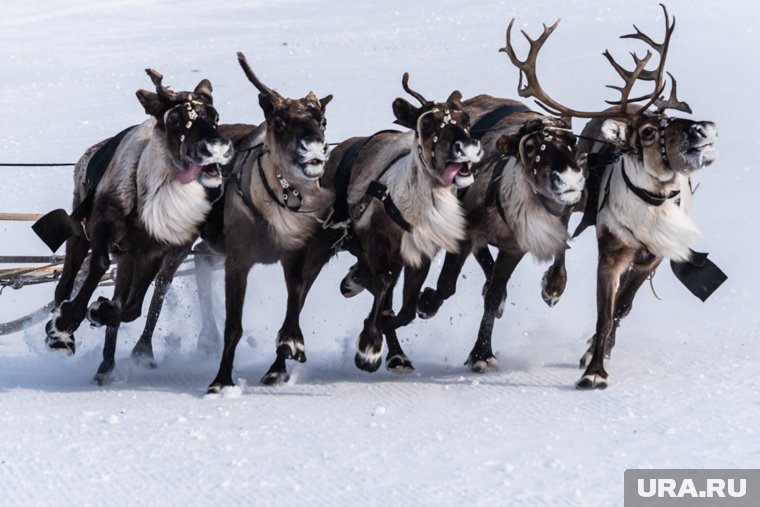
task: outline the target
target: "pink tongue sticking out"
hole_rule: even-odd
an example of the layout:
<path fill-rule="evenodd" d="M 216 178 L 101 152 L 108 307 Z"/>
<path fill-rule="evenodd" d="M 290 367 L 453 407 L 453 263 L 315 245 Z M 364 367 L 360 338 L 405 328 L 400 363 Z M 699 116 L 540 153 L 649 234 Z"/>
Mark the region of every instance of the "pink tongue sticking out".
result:
<path fill-rule="evenodd" d="M 183 184 L 188 184 L 196 180 L 202 169 L 201 165 L 190 164 L 187 169 L 180 171 L 177 175 L 177 179 Z"/>
<path fill-rule="evenodd" d="M 443 173 L 442 178 L 446 185 L 451 185 L 455 177 L 463 167 L 463 163 L 449 163 L 446 167 Z"/>

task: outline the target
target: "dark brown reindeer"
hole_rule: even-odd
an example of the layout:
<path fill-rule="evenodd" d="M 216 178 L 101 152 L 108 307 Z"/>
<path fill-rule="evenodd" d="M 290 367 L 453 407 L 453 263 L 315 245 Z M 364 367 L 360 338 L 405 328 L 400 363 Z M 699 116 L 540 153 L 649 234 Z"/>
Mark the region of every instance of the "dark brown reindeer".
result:
<path fill-rule="evenodd" d="M 606 388 L 610 380 L 602 362 L 613 346 L 618 323 L 630 312 L 635 293 L 665 257 L 676 263 L 701 263 L 705 260 L 695 259 L 689 247 L 699 237 L 699 231 L 689 216 L 693 194 L 690 184 L 691 173 L 712 163 L 716 159 L 715 143 L 718 131 L 713 123 L 679 118 L 670 118 L 664 113 L 668 109 L 691 113 L 689 106 L 676 98 L 676 82 L 671 76 L 671 92 L 667 101 L 660 97 L 665 87 L 665 62 L 675 23 L 662 5 L 665 19 L 665 37 L 659 44 L 635 27 L 636 33 L 622 36 L 643 41 L 659 55 L 658 67 L 649 71 L 645 68 L 652 55 L 650 50 L 642 59 L 633 54 L 635 68 L 630 72 L 618 64 L 607 51 L 604 55 L 626 83 L 621 87 L 611 87 L 621 91 L 621 99 L 611 103 L 616 106 L 605 111 L 592 113 L 572 110 L 551 99 L 540 87 L 535 72 L 535 65 L 524 71 L 529 81 L 523 96 L 533 96 L 545 108 L 565 115 L 592 119 L 583 130 L 579 153 L 588 155 L 589 160 L 602 160 L 589 163 L 599 179 L 599 191 L 590 196 L 586 211 L 595 217 L 599 256 L 597 275 L 597 323 L 591 346 L 580 362 L 586 369 L 576 386 L 580 389 Z M 636 81 L 653 82 L 653 92 L 637 98 L 629 98 Z M 603 144 L 613 147 L 612 151 L 599 155 Z"/>
<path fill-rule="evenodd" d="M 463 212 L 453 188 L 465 188 L 472 183 L 471 165 L 480 161 L 483 152 L 479 142 L 469 135 L 469 116 L 462 108 L 460 92 L 454 91 L 445 102 L 433 102 L 409 88 L 407 73 L 402 81 L 404 90 L 421 102 L 421 107 L 416 107 L 400 97 L 393 102 L 396 123 L 411 129 L 408 133 L 382 132 L 365 139 L 349 139 L 335 148 L 326 168 L 326 177 L 335 183 L 341 163 L 351 174 L 347 180 L 347 204 L 350 211 L 352 250 L 359 260 L 341 285 L 344 295 L 351 297 L 366 287 L 374 296 L 373 305 L 359 338 L 355 362 L 360 369 L 371 372 L 379 368 L 382 357 L 384 333 L 388 347 L 385 368 L 400 373 L 412 370 L 412 364 L 402 351 L 395 330 L 409 323 L 415 316 L 418 295 L 428 271 L 431 258 L 440 250 L 457 251 L 467 229 Z M 403 269 L 404 273 L 403 304 L 398 316 L 393 314 L 392 292 Z M 350 164 L 344 164 L 343 159 L 353 147 L 358 147 Z"/>
<path fill-rule="evenodd" d="M 306 360 L 303 337 L 299 321 L 300 313 L 314 277 L 304 278 L 303 272 L 317 271 L 330 258 L 320 259 L 306 256 L 307 247 L 329 212 L 333 199 L 332 190 L 320 184 L 327 156 L 327 146 L 324 139 L 325 109 L 332 95 L 319 99 L 311 92 L 303 99 L 288 99 L 263 84 L 251 69 L 242 53 L 238 53 L 239 62 L 249 80 L 259 91 L 258 99 L 266 120 L 236 144 L 237 152 L 226 191 L 223 212 L 223 226 L 204 239 L 207 248 L 213 252 L 226 255 L 225 268 L 226 318 L 224 332 L 224 348 L 218 373 L 208 389 L 211 394 L 233 384 L 232 373 L 235 350 L 242 334 L 242 314 L 249 270 L 257 263 L 269 264 L 280 262 L 284 272 L 288 295 L 285 320 L 277 336 L 277 363 L 290 359 L 302 362 Z M 208 275 L 199 279 L 199 293 L 210 294 Z M 269 374 L 261 380 L 265 383 L 275 383 L 287 380 L 280 374 Z M 205 323 L 214 321 L 209 308 L 201 304 Z"/>
<path fill-rule="evenodd" d="M 86 316 L 94 325 L 107 325 L 109 329 L 102 363 L 96 376 L 96 381 L 103 382 L 113 368 L 113 353 L 118 325 L 138 318 L 146 291 L 160 269 L 164 279 L 171 279 L 178 261 L 182 259 L 197 236 L 211 205 L 207 197 L 208 188 L 220 187 L 222 180 L 218 165 L 227 163 L 233 155 L 232 143 L 217 131 L 218 115 L 213 105 L 211 84 L 206 80 L 201 81 L 193 92 L 174 92 L 163 86 L 161 73 L 148 69 L 148 73 L 156 87 L 156 93 L 140 90 L 136 95 L 151 119 L 89 149 L 78 162 L 75 169 L 74 215 L 82 219 L 84 232 L 67 241 L 64 269 L 55 292 L 56 312 L 46 326 L 46 343 L 50 348 L 72 354 L 76 351 L 74 333 Z M 113 255 L 117 265 L 114 295 L 111 300 L 100 299 L 88 307 L 91 296 L 111 262 L 109 253 Z M 87 170 L 91 158 L 102 156 L 101 147 L 112 152 L 99 183 L 94 187 Z M 88 273 L 76 296 L 69 301 L 76 277 L 90 248 L 92 249 Z M 141 343 L 137 344 L 134 355 L 141 356 Z"/>
<path fill-rule="evenodd" d="M 475 344 L 465 364 L 480 374 L 496 366 L 496 359 L 492 351 L 491 339 L 495 319 L 502 316 L 507 295 L 507 284 L 515 268 L 527 252 L 540 261 L 563 257 L 569 238 L 567 226 L 570 215 L 583 196 L 585 181 L 584 169 L 576 160 L 575 140 L 568 117 L 547 116 L 531 111 L 521 102 L 482 95 L 463 102 L 463 107 L 474 120 L 473 135 L 481 133 L 486 156 L 476 169 L 476 180 L 461 199 L 467 212 L 468 232 L 459 253 L 447 253 L 435 290 L 430 287 L 421 293 L 417 311 L 423 319 L 432 317 L 445 300 L 455 293 L 457 280 L 465 261 L 473 251 L 486 276 L 484 291 L 484 312 Z M 521 72 L 520 89 L 522 89 L 522 75 L 534 67 L 540 48 L 556 25 L 548 29 L 536 40 L 529 39 L 530 51 L 524 62 L 517 58 L 511 45 L 512 19 L 507 30 L 507 46 L 503 49 Z M 567 275 L 562 270 L 546 276 L 542 289 L 543 297 L 548 304 L 554 305 L 564 289 Z M 497 246 L 498 254 L 494 262 L 487 245 Z"/>

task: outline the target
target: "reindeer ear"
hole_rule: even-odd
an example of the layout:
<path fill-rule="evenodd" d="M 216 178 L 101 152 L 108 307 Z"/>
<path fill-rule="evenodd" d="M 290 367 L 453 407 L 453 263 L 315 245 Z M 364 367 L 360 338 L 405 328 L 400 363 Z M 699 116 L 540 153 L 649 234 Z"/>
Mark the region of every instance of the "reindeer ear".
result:
<path fill-rule="evenodd" d="M 517 135 L 503 135 L 497 140 L 496 145 L 498 151 L 501 155 L 509 157 L 513 157 L 517 156 L 519 149 L 519 143 L 520 137 Z"/>
<path fill-rule="evenodd" d="M 461 107 L 461 105 L 462 93 L 458 90 L 454 90 L 447 99 L 446 103 L 451 103 L 459 107 Z"/>
<path fill-rule="evenodd" d="M 259 99 L 259 104 L 262 109 L 264 113 L 265 119 L 269 119 L 272 114 L 274 110 L 276 105 L 273 100 L 273 97 L 267 94 L 263 93 L 259 93 L 258 97 Z"/>
<path fill-rule="evenodd" d="M 209 104 L 213 104 L 212 91 L 212 87 L 210 81 L 206 79 L 204 79 L 197 85 L 193 93 L 195 95 L 199 95 L 203 97 Z"/>
<path fill-rule="evenodd" d="M 608 119 L 603 122 L 601 129 L 602 137 L 606 140 L 619 148 L 624 149 L 628 147 L 628 140 L 629 126 L 626 122 L 612 119 Z"/>
<path fill-rule="evenodd" d="M 421 110 L 415 107 L 403 98 L 396 98 L 393 103 L 393 111 L 396 118 L 395 123 L 411 129 L 416 129 L 417 123 Z"/>
<path fill-rule="evenodd" d="M 140 90 L 135 93 L 138 99 L 145 109 L 146 114 L 153 116 L 160 120 L 162 120 L 166 107 L 164 101 L 160 98 L 158 94 L 150 92 L 146 90 Z"/>
<path fill-rule="evenodd" d="M 324 112 L 327 105 L 333 99 L 333 95 L 331 94 L 319 100 L 320 105 L 323 112 Z"/>

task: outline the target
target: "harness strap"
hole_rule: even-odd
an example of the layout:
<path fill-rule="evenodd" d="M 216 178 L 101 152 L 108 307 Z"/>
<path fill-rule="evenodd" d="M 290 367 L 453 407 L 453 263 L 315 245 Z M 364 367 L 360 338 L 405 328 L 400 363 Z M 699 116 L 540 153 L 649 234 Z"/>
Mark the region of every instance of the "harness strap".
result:
<path fill-rule="evenodd" d="M 522 112 L 528 112 L 531 110 L 522 105 L 507 105 L 496 108 L 479 119 L 470 129 L 470 136 L 475 139 L 479 140 L 499 122 L 505 118 L 515 113 Z"/>
<path fill-rule="evenodd" d="M 264 145 L 260 143 L 248 149 L 238 151 L 236 155 L 243 152 L 246 154 L 240 164 L 236 164 L 228 177 L 236 184 L 235 192 L 241 199 L 245 205 L 254 216 L 258 218 L 263 218 L 263 214 L 258 210 L 249 194 L 252 176 L 252 171 L 242 171 L 246 164 L 247 160 L 251 153 L 255 153 L 257 160 Z"/>
<path fill-rule="evenodd" d="M 612 144 L 605 144 L 599 152 L 589 153 L 587 158 L 589 174 L 586 180 L 587 199 L 582 219 L 573 234 L 573 238 L 577 237 L 589 226 L 596 225 L 598 213 L 606 204 L 609 194 L 611 178 L 608 178 L 603 195 L 603 200 L 600 207 L 599 200 L 602 182 L 606 168 L 617 161 L 619 158 L 619 153 L 612 149 Z"/>
<path fill-rule="evenodd" d="M 376 180 L 369 183 L 369 186 L 365 194 L 378 199 L 383 203 L 385 211 L 389 218 L 405 231 L 410 233 L 412 226 L 405 219 L 402 214 L 393 201 L 390 195 L 388 188 L 383 184 Z"/>
<path fill-rule="evenodd" d="M 624 163 L 621 163 L 621 167 L 622 175 L 627 187 L 637 196 L 649 205 L 656 206 L 661 206 L 670 199 L 676 197 L 680 194 L 680 190 L 672 190 L 668 195 L 655 194 L 639 187 L 637 187 L 632 183 L 627 175 L 624 167 Z"/>
<path fill-rule="evenodd" d="M 500 197 L 498 182 L 503 177 L 503 171 L 508 162 L 508 157 L 504 157 L 494 165 L 489 183 L 486 190 L 486 195 L 484 203 L 485 208 L 495 206 L 500 216 L 505 223 L 507 223 L 506 213 L 503 208 Z"/>
<path fill-rule="evenodd" d="M 333 187 L 335 191 L 335 201 L 333 205 L 333 212 L 325 224 L 325 228 L 350 221 L 350 215 L 348 203 L 348 192 L 353 165 L 360 151 L 370 140 L 379 135 L 385 133 L 396 133 L 400 131 L 392 130 L 382 130 L 370 136 L 358 139 L 344 152 L 336 171 L 333 181 Z"/>
<path fill-rule="evenodd" d="M 671 268 L 674 274 L 688 290 L 703 302 L 727 280 L 727 276 L 720 268 L 707 258 L 708 254 L 697 252 L 690 250 L 690 257 L 689 261 L 678 263 L 671 260 Z"/>

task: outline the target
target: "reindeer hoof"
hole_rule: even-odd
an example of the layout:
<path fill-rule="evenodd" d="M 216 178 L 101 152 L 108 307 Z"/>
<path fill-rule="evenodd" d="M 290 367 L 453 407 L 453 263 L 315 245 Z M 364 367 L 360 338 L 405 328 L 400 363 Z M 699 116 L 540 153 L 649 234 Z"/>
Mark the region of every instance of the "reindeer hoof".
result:
<path fill-rule="evenodd" d="M 282 385 L 287 383 L 290 379 L 290 375 L 285 371 L 269 371 L 260 379 L 260 383 L 267 386 Z"/>
<path fill-rule="evenodd" d="M 439 297 L 437 291 L 431 288 L 425 288 L 422 293 L 420 293 L 417 306 L 417 313 L 420 318 L 425 319 L 429 319 L 435 315 L 442 305 L 442 301 Z"/>
<path fill-rule="evenodd" d="M 598 389 L 602 390 L 607 388 L 609 384 L 609 377 L 606 378 L 598 374 L 585 374 L 577 381 L 575 385 L 577 390 L 583 390 Z"/>
<path fill-rule="evenodd" d="M 550 307 L 551 307 L 555 306 L 560 299 L 560 295 L 555 294 L 551 294 L 544 289 L 542 289 L 542 298 L 546 304 Z"/>
<path fill-rule="evenodd" d="M 341 294 L 346 298 L 350 298 L 355 296 L 362 292 L 365 288 L 360 282 L 357 277 L 358 267 L 358 263 L 350 267 L 348 273 L 341 282 L 340 287 Z"/>
<path fill-rule="evenodd" d="M 399 374 L 408 374 L 414 371 L 414 368 L 411 361 L 404 355 L 394 355 L 394 356 L 387 358 L 385 364 L 387 370 L 394 373 Z"/>
<path fill-rule="evenodd" d="M 98 300 L 91 304 L 87 312 L 86 317 L 93 327 L 99 327 L 103 325 L 110 326 L 118 326 L 121 322 L 121 302 L 117 302 L 111 301 L 104 297 L 99 297 Z"/>
<path fill-rule="evenodd" d="M 303 344 L 289 340 L 281 343 L 277 347 L 276 352 L 277 356 L 281 357 L 284 359 L 293 360 L 301 363 L 305 363 L 307 359 L 304 351 Z"/>
<path fill-rule="evenodd" d="M 355 365 L 360 369 L 364 371 L 372 373 L 378 370 L 381 364 L 382 357 L 381 353 L 364 353 L 358 350 L 355 356 Z"/>
<path fill-rule="evenodd" d="M 226 387 L 231 387 L 235 385 L 231 381 L 215 381 L 207 388 L 206 394 L 219 394 Z"/>
<path fill-rule="evenodd" d="M 101 363 L 93 379 L 93 383 L 97 384 L 98 386 L 102 386 L 110 384 L 113 380 L 113 371 L 115 367 L 115 362 L 112 360 L 105 360 L 101 362 Z"/>
<path fill-rule="evenodd" d="M 51 350 L 64 352 L 68 356 L 74 356 L 76 347 L 75 344 L 75 338 L 73 333 L 58 330 L 55 324 L 56 318 L 46 323 L 46 333 L 45 344 Z"/>
<path fill-rule="evenodd" d="M 480 359 L 476 357 L 471 354 L 467 361 L 466 360 L 465 365 L 469 366 L 470 370 L 476 373 L 484 373 L 498 369 L 498 362 L 494 356 L 492 355 L 486 358 Z"/>

